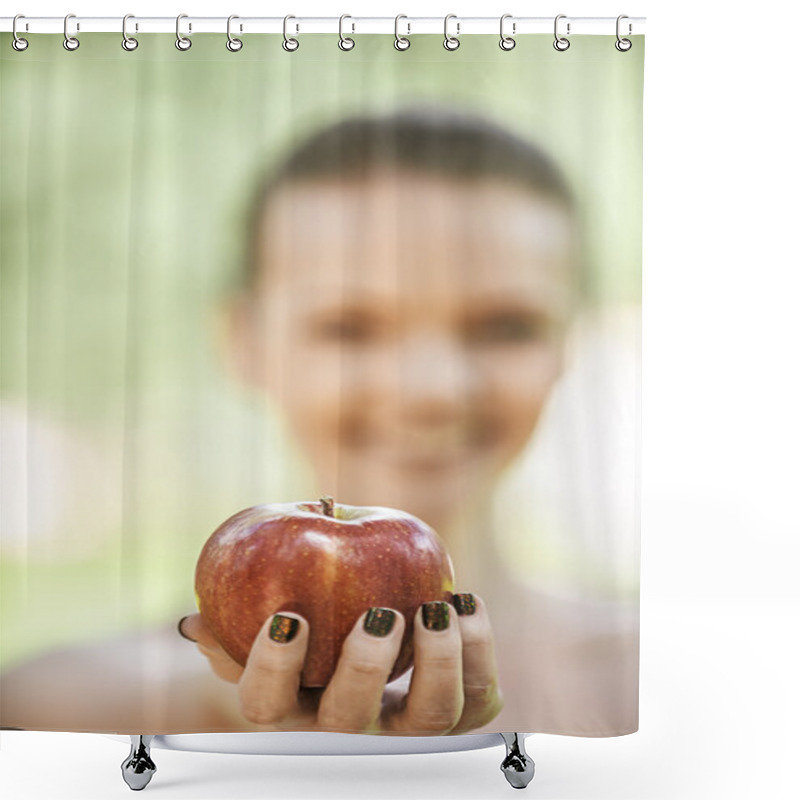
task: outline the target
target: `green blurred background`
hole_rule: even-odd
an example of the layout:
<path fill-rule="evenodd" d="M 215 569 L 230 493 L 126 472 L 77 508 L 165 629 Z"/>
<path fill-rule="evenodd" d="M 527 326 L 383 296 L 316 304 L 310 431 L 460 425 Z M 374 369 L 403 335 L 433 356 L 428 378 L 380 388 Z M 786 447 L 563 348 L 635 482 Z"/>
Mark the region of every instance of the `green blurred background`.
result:
<path fill-rule="evenodd" d="M 273 156 L 307 131 L 349 112 L 384 109 L 415 100 L 436 100 L 476 109 L 544 145 L 562 165 L 581 195 L 597 306 L 635 320 L 641 293 L 641 110 L 644 40 L 636 36 L 630 53 L 617 53 L 613 37 L 573 36 L 567 53 L 555 52 L 550 36 L 520 37 L 513 52 L 500 51 L 497 36 L 466 36 L 455 53 L 444 50 L 440 36 L 415 36 L 408 52 L 396 52 L 390 36 L 358 36 L 353 52 L 339 51 L 336 35 L 307 35 L 296 53 L 283 52 L 280 35 L 249 35 L 241 53 L 228 53 L 221 35 L 195 34 L 190 51 L 177 52 L 172 34 L 142 35 L 137 51 L 125 52 L 117 34 L 85 34 L 78 51 L 67 53 L 59 35 L 30 35 L 28 51 L 16 54 L 6 33 L 0 37 L 0 180 L 2 187 L 0 258 L 1 570 L 0 665 L 51 647 L 172 621 L 193 610 L 193 565 L 208 534 L 234 511 L 264 501 L 305 499 L 309 471 L 300 457 L 289 451 L 279 422 L 229 381 L 220 364 L 215 311 L 242 258 L 243 216 L 254 179 Z M 532 575 L 588 582 L 602 592 L 634 596 L 638 579 L 638 552 L 630 552 L 636 527 L 634 492 L 623 472 L 625 535 L 605 538 L 560 515 L 532 515 L 524 524 L 548 528 L 529 551 L 516 545 L 513 559 Z M 525 471 L 507 490 L 525 495 Z M 606 563 L 596 555 L 619 548 Z"/>

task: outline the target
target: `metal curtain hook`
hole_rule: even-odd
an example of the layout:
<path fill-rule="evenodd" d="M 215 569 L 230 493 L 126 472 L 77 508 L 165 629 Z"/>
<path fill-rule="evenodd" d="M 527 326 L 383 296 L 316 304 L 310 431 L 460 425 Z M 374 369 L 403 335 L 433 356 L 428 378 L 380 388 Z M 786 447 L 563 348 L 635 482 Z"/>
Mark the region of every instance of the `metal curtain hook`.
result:
<path fill-rule="evenodd" d="M 500 20 L 500 40 L 499 45 L 502 50 L 509 51 L 513 49 L 516 43 L 514 39 L 510 36 L 505 35 L 504 30 L 505 19 L 512 18 L 512 14 L 503 14 Z M 512 32 L 516 34 L 516 24 L 512 22 Z"/>
<path fill-rule="evenodd" d="M 17 19 L 25 19 L 24 15 L 19 14 L 13 17 L 12 30 L 13 37 L 12 42 L 12 46 L 16 51 L 21 52 L 27 49 L 29 42 L 25 39 L 18 36 L 17 31 Z"/>
<path fill-rule="evenodd" d="M 407 19 L 407 15 L 398 15 L 395 19 L 395 36 L 394 47 L 399 51 L 406 51 L 410 46 L 410 39 L 399 36 L 399 19 Z M 407 23 L 408 35 L 410 35 L 410 23 Z"/>
<path fill-rule="evenodd" d="M 449 35 L 448 30 L 448 24 L 450 19 L 457 19 L 457 14 L 449 14 L 445 17 L 444 24 L 444 40 L 443 45 L 447 50 L 452 51 L 456 50 L 460 46 L 460 42 L 458 38 Z M 460 34 L 460 23 L 457 21 L 456 28 L 456 34 Z"/>
<path fill-rule="evenodd" d="M 343 32 L 343 23 L 345 19 L 352 19 L 351 15 L 345 14 L 339 18 L 339 40 L 338 45 L 341 50 L 346 51 L 353 50 L 355 43 L 353 39 L 349 37 L 344 37 Z M 355 24 L 351 23 L 353 32 L 355 29 Z"/>
<path fill-rule="evenodd" d="M 63 45 L 66 50 L 71 51 L 77 50 L 80 44 L 79 40 L 75 37 L 69 35 L 68 30 L 68 22 L 70 18 L 76 18 L 76 14 L 67 14 L 64 19 L 64 40 Z M 79 24 L 76 29 L 79 30 Z"/>
<path fill-rule="evenodd" d="M 181 51 L 186 51 L 191 47 L 192 43 L 190 39 L 182 35 L 180 29 L 180 23 L 181 19 L 188 18 L 188 14 L 179 14 L 176 19 L 176 40 L 175 44 L 177 49 Z M 191 30 L 191 24 L 190 26 L 190 32 Z"/>
<path fill-rule="evenodd" d="M 288 20 L 297 18 L 292 15 L 288 15 L 284 17 L 283 30 L 283 34 L 284 40 L 282 44 L 284 50 L 288 52 L 292 52 L 298 49 L 299 45 L 299 41 L 297 39 L 288 37 L 287 28 L 288 24 Z M 295 26 L 298 31 L 300 26 Z"/>
<path fill-rule="evenodd" d="M 127 14 L 123 17 L 122 26 L 122 40 L 121 45 L 123 49 L 129 52 L 135 50 L 138 46 L 138 41 L 136 38 L 128 36 L 127 31 L 127 20 L 135 17 L 131 14 Z"/>
<path fill-rule="evenodd" d="M 228 17 L 227 24 L 227 38 L 226 47 L 231 52 L 237 52 L 241 50 L 243 46 L 242 40 L 232 36 L 231 29 L 231 21 L 240 18 L 236 15 L 232 15 Z"/>
<path fill-rule="evenodd" d="M 570 47 L 570 42 L 566 37 L 559 36 L 558 27 L 559 20 L 568 18 L 564 14 L 560 14 L 555 17 L 554 26 L 554 48 L 561 52 L 565 51 Z M 570 33 L 570 23 L 567 21 L 566 31 L 568 36 Z"/>
<path fill-rule="evenodd" d="M 632 43 L 630 39 L 620 37 L 620 24 L 622 19 L 629 19 L 628 15 L 621 15 L 617 18 L 616 25 L 616 39 L 615 46 L 618 51 L 625 52 L 631 49 Z M 630 23 L 628 25 L 628 34 L 630 35 L 632 31 L 632 27 Z"/>

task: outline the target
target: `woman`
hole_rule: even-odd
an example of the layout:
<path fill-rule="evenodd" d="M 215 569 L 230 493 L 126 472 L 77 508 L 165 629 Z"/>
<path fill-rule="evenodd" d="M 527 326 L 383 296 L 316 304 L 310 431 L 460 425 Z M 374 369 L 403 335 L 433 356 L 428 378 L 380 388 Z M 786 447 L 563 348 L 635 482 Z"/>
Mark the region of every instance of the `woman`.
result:
<path fill-rule="evenodd" d="M 404 628 L 400 613 L 386 635 L 375 635 L 366 613 L 349 636 L 331 683 L 325 690 L 298 689 L 309 622 L 291 613 L 293 637 L 281 636 L 267 619 L 244 669 L 229 659 L 197 613 L 181 620 L 179 630 L 198 650 L 165 631 L 45 657 L 3 677 L 3 725 L 139 733 L 215 730 L 317 730 L 418 735 L 487 730 L 537 730 L 580 735 L 611 735 L 636 731 L 636 625 L 620 626 L 618 614 L 606 620 L 596 604 L 585 608 L 515 584 L 493 543 L 489 510 L 494 486 L 527 444 L 563 368 L 565 334 L 577 300 L 579 259 L 576 216 L 570 192 L 558 171 L 538 149 L 490 123 L 465 114 L 407 109 L 390 116 L 349 119 L 327 128 L 303 143 L 263 180 L 252 206 L 247 267 L 226 306 L 225 359 L 231 375 L 281 410 L 291 433 L 313 467 L 319 492 L 351 505 L 381 505 L 403 509 L 425 520 L 441 534 L 454 562 L 458 595 L 435 620 L 421 607 L 414 622 L 414 672 L 386 687 Z M 52 692 L 55 709 L 36 711 L 40 691 Z M 91 686 L 94 701 L 79 702 Z M 143 666 L 131 670 L 132 654 Z"/>

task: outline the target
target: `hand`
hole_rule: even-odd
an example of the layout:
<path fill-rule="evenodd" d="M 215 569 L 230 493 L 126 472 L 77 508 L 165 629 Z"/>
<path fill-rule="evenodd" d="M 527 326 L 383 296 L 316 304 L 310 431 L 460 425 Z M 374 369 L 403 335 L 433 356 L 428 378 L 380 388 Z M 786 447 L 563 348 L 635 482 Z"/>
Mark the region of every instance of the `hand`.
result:
<path fill-rule="evenodd" d="M 498 681 L 491 627 L 485 605 L 477 595 L 457 595 L 455 601 L 462 610 L 469 610 L 469 598 L 474 598 L 475 613 L 458 615 L 453 604 L 445 604 L 450 622 L 444 630 L 430 630 L 424 625 L 422 606 L 414 617 L 414 665 L 409 684 L 406 675 L 387 686 L 386 682 L 398 654 L 405 626 L 404 616 L 396 611 L 394 624 L 387 636 L 374 636 L 363 629 L 366 613 L 361 616 L 345 641 L 332 681 L 323 689 L 300 688 L 300 676 L 308 644 L 309 622 L 295 613 L 281 615 L 297 619 L 299 626 L 292 640 L 282 643 L 269 638 L 273 617 L 267 619 L 255 641 L 244 669 L 228 656 L 198 613 L 181 620 L 180 633 L 195 641 L 217 676 L 236 685 L 240 714 L 260 730 L 306 730 L 413 735 L 459 734 L 486 725 L 500 712 L 503 703 Z"/>

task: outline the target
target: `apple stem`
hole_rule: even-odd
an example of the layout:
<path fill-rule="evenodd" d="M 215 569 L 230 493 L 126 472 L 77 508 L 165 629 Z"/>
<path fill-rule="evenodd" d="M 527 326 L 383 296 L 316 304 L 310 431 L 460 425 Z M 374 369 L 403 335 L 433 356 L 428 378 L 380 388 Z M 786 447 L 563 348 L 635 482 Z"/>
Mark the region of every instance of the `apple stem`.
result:
<path fill-rule="evenodd" d="M 334 517 L 334 502 L 332 497 L 328 496 L 325 496 L 320 499 L 322 506 L 323 513 L 328 516 Z"/>

